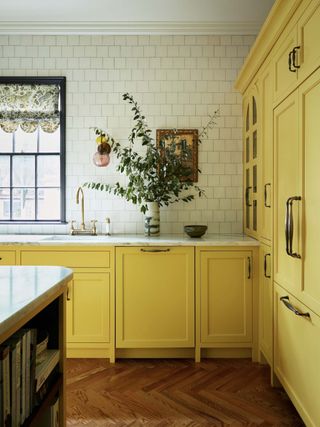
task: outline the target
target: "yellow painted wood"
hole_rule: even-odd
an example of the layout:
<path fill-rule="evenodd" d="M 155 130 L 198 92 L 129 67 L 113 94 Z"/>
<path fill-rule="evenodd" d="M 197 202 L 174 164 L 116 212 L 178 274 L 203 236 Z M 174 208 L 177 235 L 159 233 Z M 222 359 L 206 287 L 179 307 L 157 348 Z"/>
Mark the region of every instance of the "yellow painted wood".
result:
<path fill-rule="evenodd" d="M 259 344 L 260 350 L 271 367 L 273 364 L 273 292 L 272 269 L 272 256 L 271 247 L 263 244 L 260 247 L 260 262 L 259 271 L 260 275 L 259 288 L 259 322 L 260 326 L 259 331 Z"/>
<path fill-rule="evenodd" d="M 69 285 L 67 303 L 67 343 L 102 343 L 110 343 L 110 273 L 75 273 L 72 283 Z"/>
<path fill-rule="evenodd" d="M 272 237 L 272 216 L 273 194 L 273 108 L 272 110 L 274 90 L 273 87 L 274 82 L 273 69 L 272 65 L 270 61 L 260 74 L 258 84 L 260 96 L 260 107 L 261 111 L 260 118 L 260 125 L 261 141 L 260 139 L 261 152 L 259 158 L 259 179 L 260 189 L 259 193 L 261 197 L 259 199 L 259 238 L 265 242 L 270 244 Z"/>
<path fill-rule="evenodd" d="M 194 247 L 184 247 L 156 248 L 150 247 L 125 247 L 116 249 L 116 275 L 117 279 L 116 294 L 116 348 L 181 347 L 194 347 Z M 142 252 L 146 251 L 159 250 L 166 252 Z"/>
<path fill-rule="evenodd" d="M 312 0 L 310 4 L 307 7 L 307 1 L 304 12 L 298 22 L 298 45 L 301 46 L 299 53 L 299 60 L 300 68 L 298 71 L 298 77 L 301 82 L 314 71 L 320 65 L 320 42 L 319 44 L 320 36 L 320 0 Z"/>
<path fill-rule="evenodd" d="M 298 292 L 301 286 L 301 259 L 293 258 L 286 254 L 285 227 L 286 202 L 289 197 L 296 196 L 301 196 L 300 167 L 299 128 L 298 103 L 298 94 L 297 91 L 291 95 L 276 108 L 274 112 L 274 207 L 275 211 L 274 230 L 274 278 L 276 282 L 294 293 Z M 300 235 L 301 231 L 300 227 L 301 221 L 301 202 L 294 202 L 293 207 L 294 230 L 293 249 L 296 253 L 301 253 Z"/>
<path fill-rule="evenodd" d="M 243 199 L 244 205 L 244 230 L 247 235 L 254 237 L 258 237 L 258 230 L 259 220 L 258 216 L 259 202 L 259 193 L 258 178 L 259 174 L 258 165 L 258 161 L 260 154 L 260 132 L 259 128 L 260 108 L 260 102 L 257 88 L 254 83 L 247 92 L 243 104 L 243 119 L 244 123 L 243 130 L 243 139 L 244 147 L 243 151 L 244 173 L 244 195 Z"/>
<path fill-rule="evenodd" d="M 320 316 L 320 273 L 318 259 L 320 252 L 320 193 L 319 189 L 320 177 L 320 121 L 319 117 L 320 107 L 320 70 L 317 70 L 299 89 L 299 95 L 300 105 L 299 114 L 301 122 L 301 147 L 303 163 L 301 172 L 303 179 L 303 198 L 304 214 L 302 218 L 303 228 L 303 241 L 302 250 L 303 272 L 303 281 L 299 290 L 296 296 Z"/>
<path fill-rule="evenodd" d="M 298 76 L 298 72 L 290 72 L 288 64 L 289 52 L 292 51 L 295 46 L 297 46 L 297 34 L 296 23 L 294 23 L 289 25 L 281 35 L 274 49 L 273 57 L 274 77 L 274 97 L 275 101 L 281 101 L 297 84 Z"/>
<path fill-rule="evenodd" d="M 319 364 L 320 356 L 320 318 L 286 291 L 279 286 L 275 286 L 275 299 L 274 303 L 275 309 L 275 372 L 300 414 L 305 423 L 309 427 L 318 427 L 320 418 L 319 392 L 320 376 Z M 292 305 L 303 313 L 310 312 L 310 318 L 297 316 L 291 311 L 280 301 L 280 297 L 287 296 L 288 294 Z"/>
<path fill-rule="evenodd" d="M 252 265 L 252 251 L 240 252 L 235 252 L 227 251 L 223 252 L 205 251 L 201 251 L 199 264 L 200 266 L 200 301 L 201 323 L 201 345 L 208 343 L 252 343 L 252 274 L 253 270 Z M 251 273 L 249 273 L 249 261 L 251 264 Z"/>
<path fill-rule="evenodd" d="M 2 251 L 1 249 L 0 254 L 0 266 L 3 265 L 15 265 L 16 263 L 16 255 L 15 251 Z"/>
<path fill-rule="evenodd" d="M 89 250 L 80 250 L 82 249 L 70 250 L 66 249 L 62 250 L 56 250 L 52 249 L 47 250 L 43 248 L 40 250 L 33 250 L 21 251 L 21 265 L 60 265 L 70 267 L 81 267 L 106 268 L 110 267 L 110 251 L 104 250 L 99 251 Z"/>

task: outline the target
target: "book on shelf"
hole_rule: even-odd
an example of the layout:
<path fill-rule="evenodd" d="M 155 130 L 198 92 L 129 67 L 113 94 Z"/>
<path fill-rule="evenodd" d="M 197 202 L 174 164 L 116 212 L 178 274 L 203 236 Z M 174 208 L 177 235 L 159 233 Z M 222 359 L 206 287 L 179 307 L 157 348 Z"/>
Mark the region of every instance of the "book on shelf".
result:
<path fill-rule="evenodd" d="M 56 349 L 47 349 L 49 350 L 45 350 L 45 358 L 40 364 L 36 366 L 35 379 L 35 385 L 36 383 L 35 391 L 38 392 L 49 376 L 50 374 L 59 362 L 60 358 L 60 351 Z"/>
<path fill-rule="evenodd" d="M 54 403 L 48 407 L 44 414 L 40 420 L 37 427 L 59 427 L 60 423 L 59 422 L 59 408 L 60 404 L 59 397 L 57 397 Z"/>
<path fill-rule="evenodd" d="M 11 401 L 11 427 L 20 427 L 20 405 L 21 383 L 21 339 L 16 336 L 12 336 L 7 342 L 10 347 L 10 373 L 11 391 L 10 395 Z"/>
<path fill-rule="evenodd" d="M 10 347 L 7 345 L 0 345 L 0 426 L 10 427 L 10 353 Z"/>

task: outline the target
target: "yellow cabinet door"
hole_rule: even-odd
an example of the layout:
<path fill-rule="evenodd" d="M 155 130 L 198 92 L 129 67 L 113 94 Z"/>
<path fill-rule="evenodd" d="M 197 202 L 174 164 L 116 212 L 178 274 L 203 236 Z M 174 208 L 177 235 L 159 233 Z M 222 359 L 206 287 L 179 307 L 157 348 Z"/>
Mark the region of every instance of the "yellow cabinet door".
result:
<path fill-rule="evenodd" d="M 293 48 L 297 46 L 297 31 L 296 22 L 287 27 L 285 31 L 281 35 L 275 47 L 273 55 L 274 89 L 274 97 L 275 101 L 282 101 L 288 93 L 296 87 L 298 80 L 298 73 L 297 69 L 293 67 L 292 60 L 292 54 Z M 289 56 L 290 54 L 291 66 L 289 66 Z"/>
<path fill-rule="evenodd" d="M 303 271 L 303 281 L 297 297 L 320 316 L 320 272 L 318 262 L 320 251 L 320 183 L 320 143 L 319 139 L 320 133 L 320 70 L 319 70 L 308 78 L 299 88 L 300 104 L 301 134 L 302 155 L 303 163 L 302 171 L 303 175 L 303 221 L 303 245 L 302 249 Z"/>
<path fill-rule="evenodd" d="M 258 183 L 258 159 L 260 148 L 259 144 L 260 140 L 260 136 L 258 127 L 259 123 L 259 112 L 258 95 L 256 86 L 253 84 L 248 91 L 248 93 L 244 99 L 243 108 L 245 126 L 243 138 L 244 142 L 244 225 L 244 231 L 249 235 L 256 238 L 258 235 L 258 196 L 259 192 Z"/>
<path fill-rule="evenodd" d="M 276 374 L 301 416 L 307 426 L 319 426 L 320 414 L 319 396 L 320 390 L 320 371 L 319 367 L 320 353 L 320 318 L 296 299 L 292 297 L 289 293 L 278 286 L 275 286 L 275 297 L 274 301 L 275 321 L 275 336 L 274 340 L 275 352 L 274 369 Z M 289 310 L 284 303 L 289 304 L 301 313 L 309 313 L 310 317 L 296 315 L 293 311 Z"/>
<path fill-rule="evenodd" d="M 0 266 L 3 265 L 15 265 L 16 263 L 16 255 L 15 251 L 1 251 L 0 254 Z"/>
<path fill-rule="evenodd" d="M 259 331 L 259 340 L 260 350 L 270 365 L 272 366 L 273 348 L 273 297 L 272 274 L 272 265 L 271 267 L 272 256 L 270 247 L 263 244 L 260 247 L 259 275 L 260 273 L 259 288 L 259 320 L 260 324 Z"/>
<path fill-rule="evenodd" d="M 157 348 L 194 347 L 194 249 L 190 247 L 131 247 L 125 248 L 116 248 L 116 275 L 117 279 L 116 294 L 116 348 Z"/>
<path fill-rule="evenodd" d="M 272 240 L 272 215 L 273 189 L 272 185 L 273 165 L 273 111 L 272 107 L 273 101 L 273 69 L 270 63 L 262 73 L 259 79 L 260 106 L 261 110 L 260 120 L 261 126 L 261 152 L 259 165 L 260 175 L 260 189 L 261 196 L 260 200 L 259 221 L 259 237 L 268 243 Z"/>
<path fill-rule="evenodd" d="M 67 343 L 110 343 L 110 273 L 78 273 L 76 272 L 73 279 L 68 286 L 67 301 Z"/>
<path fill-rule="evenodd" d="M 274 209 L 275 213 L 274 228 L 274 278 L 276 282 L 295 294 L 300 290 L 301 284 L 301 259 L 297 257 L 301 254 L 300 224 L 301 222 L 301 201 L 293 199 L 291 197 L 301 197 L 301 157 L 299 139 L 298 90 L 283 101 L 274 111 Z M 292 245 L 289 243 L 292 239 Z M 287 227 L 284 226 L 286 221 Z"/>
<path fill-rule="evenodd" d="M 299 80 L 303 80 L 312 73 L 315 69 L 319 67 L 320 61 L 320 4 L 320 0 L 312 0 L 311 2 L 305 10 L 298 22 L 298 41 L 299 67 L 298 72 Z"/>
<path fill-rule="evenodd" d="M 200 302 L 201 344 L 212 343 L 252 343 L 252 293 L 253 289 L 252 280 L 252 253 L 249 251 L 240 252 L 226 251 L 201 251 L 200 252 L 200 283 Z"/>

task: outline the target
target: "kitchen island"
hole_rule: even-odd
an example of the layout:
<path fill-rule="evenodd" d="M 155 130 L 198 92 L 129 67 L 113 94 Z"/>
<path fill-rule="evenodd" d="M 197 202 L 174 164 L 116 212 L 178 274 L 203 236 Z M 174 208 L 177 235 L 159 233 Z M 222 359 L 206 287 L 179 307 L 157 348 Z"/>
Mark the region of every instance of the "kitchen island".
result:
<path fill-rule="evenodd" d="M 59 360 L 55 375 L 46 386 L 46 390 L 43 394 L 41 402 L 28 411 L 25 407 L 24 425 L 37 426 L 51 406 L 54 400 L 58 402 L 59 408 L 58 413 L 60 427 L 65 425 L 64 393 L 65 385 L 64 371 L 65 351 L 65 297 L 68 283 L 72 278 L 72 270 L 63 267 L 11 266 L 0 266 L 0 346 L 12 349 L 10 339 L 15 333 L 15 338 L 26 335 L 31 330 L 37 331 L 46 330 L 48 337 L 48 349 L 54 349 L 59 351 Z M 23 344 L 23 338 L 21 338 L 21 361 L 20 370 L 28 375 L 26 365 L 29 361 L 22 353 L 27 350 L 27 344 Z M 25 393 L 28 394 L 30 389 L 25 385 Z M 28 400 L 21 395 L 21 402 Z M 9 382 L 13 383 L 11 376 Z M 4 387 L 4 392 L 8 391 Z"/>

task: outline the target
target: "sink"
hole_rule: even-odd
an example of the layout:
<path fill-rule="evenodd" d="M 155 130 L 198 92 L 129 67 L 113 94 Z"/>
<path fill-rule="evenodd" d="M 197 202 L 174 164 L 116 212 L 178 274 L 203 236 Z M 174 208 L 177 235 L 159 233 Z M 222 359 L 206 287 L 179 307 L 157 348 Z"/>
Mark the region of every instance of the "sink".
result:
<path fill-rule="evenodd" d="M 90 241 L 94 240 L 93 241 L 105 239 L 107 238 L 107 236 L 103 236 L 83 235 L 71 235 L 67 234 L 65 235 L 52 235 L 44 238 L 42 241 Z"/>

